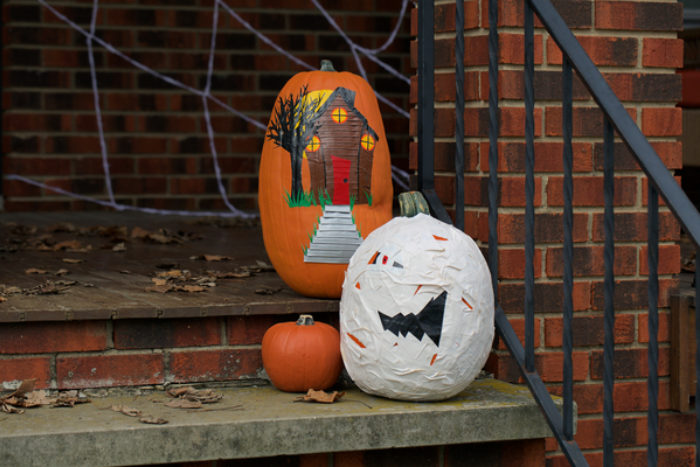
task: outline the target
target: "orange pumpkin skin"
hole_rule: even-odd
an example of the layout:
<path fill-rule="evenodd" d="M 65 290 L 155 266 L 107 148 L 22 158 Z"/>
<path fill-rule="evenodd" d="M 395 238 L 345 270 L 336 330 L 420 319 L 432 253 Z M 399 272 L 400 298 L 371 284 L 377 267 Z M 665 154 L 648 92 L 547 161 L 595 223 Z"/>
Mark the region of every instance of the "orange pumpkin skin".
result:
<path fill-rule="evenodd" d="M 323 211 L 321 206 L 290 207 L 285 200 L 285 196 L 292 192 L 292 175 L 290 153 L 266 136 L 262 152 L 259 171 L 259 188 L 258 197 L 264 244 L 269 258 L 276 271 L 286 284 L 301 295 L 323 298 L 340 298 L 346 265 L 304 262 L 304 248 L 309 247 L 311 232 Z M 377 136 L 371 171 L 371 205 L 356 203 L 351 211 L 362 238 L 391 219 L 393 194 L 390 157 L 383 124 L 374 91 L 364 79 L 351 73 L 331 71 L 311 71 L 296 74 L 283 87 L 271 116 L 271 121 L 280 105 L 280 98 L 299 94 L 304 87 L 309 93 L 342 87 L 355 92 L 354 106 L 365 118 Z M 304 187 L 308 187 L 310 176 L 307 161 L 302 170 L 302 180 Z"/>
<path fill-rule="evenodd" d="M 274 386 L 280 390 L 290 392 L 305 392 L 309 389 L 322 390 L 331 387 L 338 379 L 342 365 L 339 332 L 328 324 L 313 321 L 311 315 L 301 315 L 297 322 L 287 322 L 275 324 L 265 332 L 262 342 L 262 355 L 263 365 Z"/>

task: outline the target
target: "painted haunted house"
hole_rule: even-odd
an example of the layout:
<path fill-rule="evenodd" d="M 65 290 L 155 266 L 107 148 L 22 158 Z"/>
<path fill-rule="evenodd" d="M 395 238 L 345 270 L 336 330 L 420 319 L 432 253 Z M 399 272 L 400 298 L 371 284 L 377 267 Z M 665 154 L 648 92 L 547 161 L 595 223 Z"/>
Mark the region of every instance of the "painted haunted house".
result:
<path fill-rule="evenodd" d="M 339 86 L 333 91 L 322 91 L 308 92 L 303 88 L 298 95 L 281 98 L 270 125 L 267 136 L 290 153 L 292 181 L 287 201 L 291 207 L 318 204 L 323 205 L 323 215 L 313 230 L 311 243 L 304 253 L 306 262 L 346 263 L 361 241 L 361 237 L 352 219 L 352 207 L 356 204 L 372 204 L 371 183 L 373 156 L 378 134 L 369 126 L 367 119 L 354 107 L 355 92 Z M 308 186 L 304 186 L 302 174 L 305 161 L 308 168 Z"/>

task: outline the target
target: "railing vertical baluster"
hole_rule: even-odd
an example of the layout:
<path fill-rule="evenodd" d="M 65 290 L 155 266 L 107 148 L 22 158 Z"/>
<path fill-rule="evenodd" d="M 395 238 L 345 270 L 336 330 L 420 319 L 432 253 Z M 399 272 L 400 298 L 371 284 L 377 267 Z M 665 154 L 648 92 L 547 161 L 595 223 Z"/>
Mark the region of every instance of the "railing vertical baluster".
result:
<path fill-rule="evenodd" d="M 647 418 L 648 428 L 647 466 L 656 466 L 658 459 L 657 430 L 658 424 L 658 344 L 657 340 L 658 328 L 658 297 L 659 293 L 658 274 L 658 230 L 659 226 L 658 215 L 658 193 L 652 182 L 648 180 L 648 236 L 647 240 L 648 258 L 648 297 L 649 301 L 648 324 L 649 339 L 648 348 L 648 414 Z"/>
<path fill-rule="evenodd" d="M 572 70 L 570 62 L 565 58 L 562 64 L 562 124 L 563 146 L 563 168 L 564 172 L 563 185 L 564 200 L 563 229 L 564 238 L 563 247 L 563 290 L 564 294 L 563 313 L 563 350 L 564 354 L 563 369 L 563 423 L 564 435 L 569 440 L 573 439 L 574 426 L 573 413 L 573 370 L 572 359 L 573 337 L 572 323 L 573 315 L 573 241 L 572 237 L 573 223 L 573 210 L 572 206 L 573 192 L 572 166 L 573 162 L 572 139 Z"/>
<path fill-rule="evenodd" d="M 489 85 L 489 181 L 488 185 L 489 197 L 489 209 L 488 220 L 489 228 L 488 251 L 488 259 L 492 280 L 492 285 L 496 303 L 498 303 L 498 214 L 499 194 L 498 161 L 499 114 L 498 91 L 498 71 L 499 51 L 497 23 L 498 19 L 498 0 L 489 0 L 488 6 L 489 26 L 488 44 L 489 52 L 489 65 L 488 69 Z"/>
<path fill-rule="evenodd" d="M 603 443 L 604 465 L 613 466 L 614 446 L 613 434 L 614 412 L 613 404 L 614 372 L 613 366 L 614 352 L 614 324 L 615 320 L 614 309 L 614 193 L 614 129 L 609 119 L 605 116 L 604 131 L 604 229 L 605 233 L 604 254 L 605 269 L 604 274 L 604 394 L 603 406 L 604 432 Z"/>
<path fill-rule="evenodd" d="M 432 0 L 418 0 L 418 68 L 417 73 L 418 97 L 418 190 L 429 190 L 434 188 L 434 94 L 434 5 Z"/>
<path fill-rule="evenodd" d="M 696 402 L 700 393 L 700 313 L 698 312 L 700 303 L 700 269 L 697 264 L 700 258 L 700 247 L 696 243 L 695 258 L 695 272 L 694 276 L 695 292 L 694 306 L 695 316 L 695 341 L 696 345 L 695 352 L 695 366 L 696 386 L 695 391 L 696 397 L 695 410 L 696 414 L 695 435 L 695 466 L 700 467 L 700 404 Z"/>
<path fill-rule="evenodd" d="M 462 1 L 456 1 L 456 16 L 455 20 L 456 38 L 455 54 L 456 62 L 455 70 L 456 80 L 456 88 L 455 109 L 456 113 L 455 128 L 455 142 L 456 146 L 455 163 L 455 171 L 456 175 L 455 184 L 455 227 L 464 231 L 464 5 Z"/>
<path fill-rule="evenodd" d="M 534 17 L 532 9 L 528 1 L 526 0 L 524 13 L 525 55 L 525 66 L 524 81 L 525 93 L 524 97 L 525 103 L 526 167 L 525 189 L 526 193 L 525 224 L 526 233 L 525 242 L 525 344 L 526 356 L 525 364 L 528 371 L 534 371 L 535 367 L 534 346 L 534 200 L 534 88 L 533 84 L 534 72 Z"/>

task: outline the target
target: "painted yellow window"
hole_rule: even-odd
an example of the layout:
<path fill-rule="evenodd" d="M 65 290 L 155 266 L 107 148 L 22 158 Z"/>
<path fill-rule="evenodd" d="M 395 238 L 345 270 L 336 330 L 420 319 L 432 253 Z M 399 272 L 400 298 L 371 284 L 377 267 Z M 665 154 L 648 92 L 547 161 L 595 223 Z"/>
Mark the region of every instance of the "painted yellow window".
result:
<path fill-rule="evenodd" d="M 318 136 L 314 135 L 309 142 L 305 149 L 306 152 L 316 152 L 320 147 L 320 140 Z"/>
<path fill-rule="evenodd" d="M 333 109 L 332 114 L 333 121 L 340 124 L 344 123 L 347 119 L 347 113 L 346 109 L 341 107 L 336 107 L 338 108 Z"/>
<path fill-rule="evenodd" d="M 373 136 L 367 133 L 364 133 L 361 139 L 361 144 L 362 148 L 368 151 L 372 151 L 375 145 L 375 140 Z"/>

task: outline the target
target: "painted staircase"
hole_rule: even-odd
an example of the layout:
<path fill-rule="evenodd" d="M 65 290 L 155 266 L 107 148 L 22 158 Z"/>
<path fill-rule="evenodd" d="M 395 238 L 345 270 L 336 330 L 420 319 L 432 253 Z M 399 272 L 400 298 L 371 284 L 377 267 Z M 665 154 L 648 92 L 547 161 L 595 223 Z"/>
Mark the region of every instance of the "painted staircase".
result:
<path fill-rule="evenodd" d="M 351 207 L 347 205 L 326 205 L 323 209 L 323 214 L 319 221 L 318 227 L 304 256 L 304 262 L 313 263 L 347 264 L 353 254 L 362 242 L 362 238 L 353 221 Z"/>

